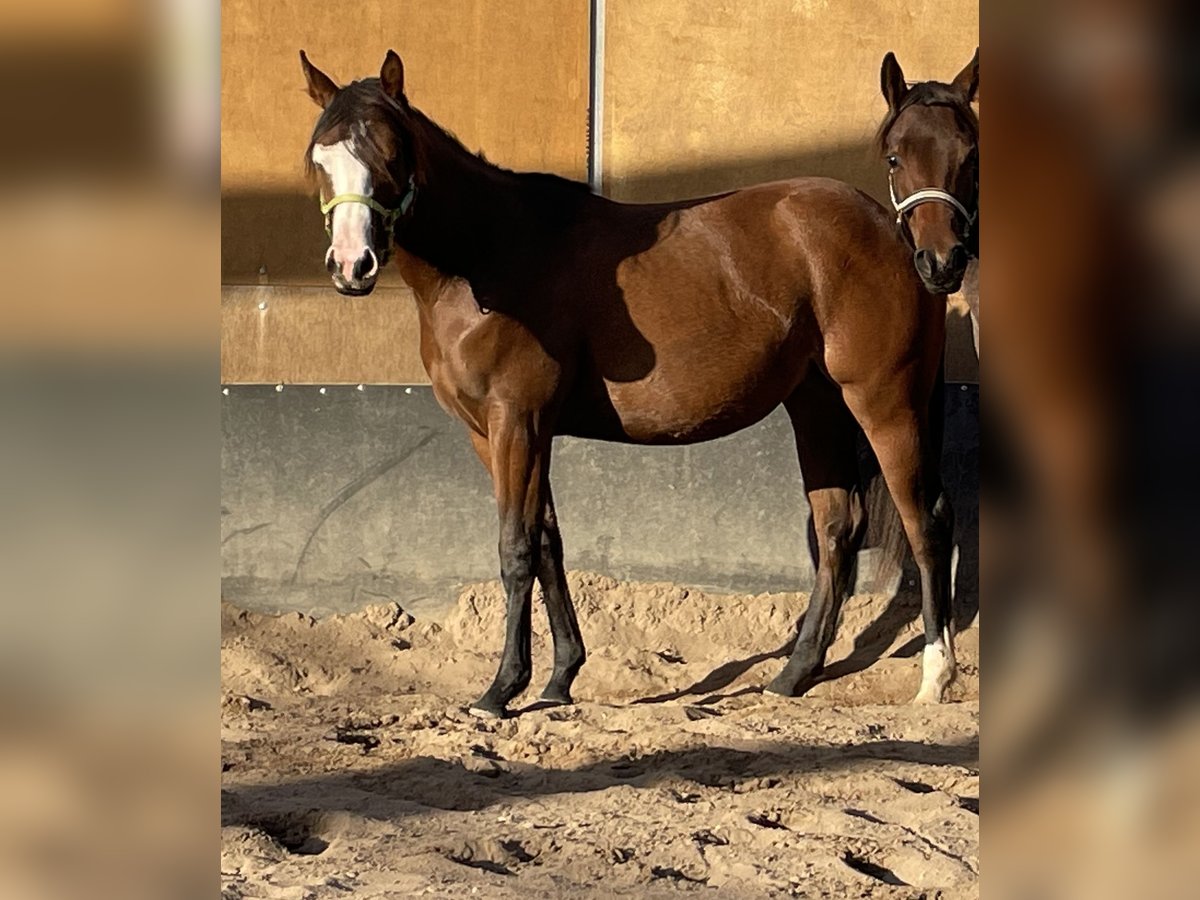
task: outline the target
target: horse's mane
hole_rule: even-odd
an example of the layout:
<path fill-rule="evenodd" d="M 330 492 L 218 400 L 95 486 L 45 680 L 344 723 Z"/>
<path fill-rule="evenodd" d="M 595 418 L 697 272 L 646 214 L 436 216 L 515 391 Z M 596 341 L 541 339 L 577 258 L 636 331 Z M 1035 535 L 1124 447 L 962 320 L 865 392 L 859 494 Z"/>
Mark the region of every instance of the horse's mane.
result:
<path fill-rule="evenodd" d="M 404 145 L 402 149 L 418 170 L 424 169 L 423 163 L 431 153 L 440 152 L 459 156 L 466 164 L 493 176 L 504 176 L 518 180 L 522 187 L 540 192 L 570 192 L 591 194 L 588 185 L 548 173 L 532 172 L 514 172 L 492 163 L 481 153 L 471 153 L 457 137 L 411 105 L 395 101 L 383 92 L 379 78 L 367 78 L 348 84 L 324 110 L 315 125 L 305 155 L 305 170 L 311 179 L 315 174 L 315 165 L 312 161 L 312 149 L 318 137 L 332 131 L 353 137 L 352 152 L 367 168 L 375 180 L 395 184 L 388 167 L 388 155 L 374 138 L 370 129 L 355 128 L 363 120 L 379 119 L 387 122 Z"/>
<path fill-rule="evenodd" d="M 962 125 L 966 128 L 973 141 L 978 142 L 978 118 L 971 106 L 964 98 L 962 92 L 950 85 L 934 81 L 917 83 L 908 90 L 900 104 L 895 110 L 890 109 L 875 135 L 874 144 L 881 153 L 886 150 L 885 144 L 888 132 L 902 113 L 913 106 L 943 106 L 952 109 Z"/>

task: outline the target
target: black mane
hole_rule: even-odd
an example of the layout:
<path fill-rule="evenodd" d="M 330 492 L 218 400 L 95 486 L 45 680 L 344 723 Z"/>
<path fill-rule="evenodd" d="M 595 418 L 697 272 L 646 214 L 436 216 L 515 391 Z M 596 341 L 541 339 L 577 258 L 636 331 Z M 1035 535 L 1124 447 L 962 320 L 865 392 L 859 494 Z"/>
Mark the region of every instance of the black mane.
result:
<path fill-rule="evenodd" d="M 473 154 L 451 133 L 405 101 L 397 102 L 383 92 L 379 78 L 367 78 L 351 83 L 341 90 L 316 121 L 305 155 L 305 170 L 311 178 L 315 174 L 311 151 L 318 137 L 333 132 L 340 139 L 353 137 L 352 153 L 367 169 L 375 180 L 394 184 L 387 155 L 373 138 L 369 130 L 355 128 L 356 124 L 365 120 L 381 120 L 387 122 L 402 143 L 405 155 L 421 170 L 423 158 L 436 149 L 459 154 L 479 169 L 492 174 L 516 178 L 526 189 L 544 191 L 567 191 L 590 194 L 590 187 L 584 183 L 543 172 L 514 172 L 488 161 L 481 152 Z"/>

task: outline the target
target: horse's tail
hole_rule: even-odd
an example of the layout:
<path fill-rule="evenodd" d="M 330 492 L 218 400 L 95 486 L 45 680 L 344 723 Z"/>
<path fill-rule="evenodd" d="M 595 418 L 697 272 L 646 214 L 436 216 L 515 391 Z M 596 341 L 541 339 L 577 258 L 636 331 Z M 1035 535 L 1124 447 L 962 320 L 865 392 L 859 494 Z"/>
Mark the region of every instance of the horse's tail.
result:
<path fill-rule="evenodd" d="M 887 594 L 895 591 L 897 582 L 901 576 L 909 545 L 898 510 L 888 490 L 881 473 L 877 472 L 865 481 L 865 503 L 867 524 L 867 545 L 877 549 L 876 563 L 869 587 L 870 592 Z"/>
<path fill-rule="evenodd" d="M 873 550 L 874 566 L 862 585 L 863 589 L 872 593 L 892 593 L 901 574 L 908 550 L 908 542 L 898 510 L 890 494 L 874 452 L 864 435 L 860 430 L 857 453 L 858 459 L 858 481 L 857 492 L 861 499 L 861 530 L 855 540 L 857 546 Z"/>

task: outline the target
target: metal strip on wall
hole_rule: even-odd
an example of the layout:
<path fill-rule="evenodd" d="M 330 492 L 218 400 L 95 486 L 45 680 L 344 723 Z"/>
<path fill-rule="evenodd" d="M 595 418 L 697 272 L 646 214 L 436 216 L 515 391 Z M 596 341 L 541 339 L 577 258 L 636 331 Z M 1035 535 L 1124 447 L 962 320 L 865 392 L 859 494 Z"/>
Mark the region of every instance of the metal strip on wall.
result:
<path fill-rule="evenodd" d="M 591 0 L 590 10 L 589 87 L 588 160 L 588 182 L 594 192 L 602 194 L 603 148 L 603 118 L 606 0 Z"/>

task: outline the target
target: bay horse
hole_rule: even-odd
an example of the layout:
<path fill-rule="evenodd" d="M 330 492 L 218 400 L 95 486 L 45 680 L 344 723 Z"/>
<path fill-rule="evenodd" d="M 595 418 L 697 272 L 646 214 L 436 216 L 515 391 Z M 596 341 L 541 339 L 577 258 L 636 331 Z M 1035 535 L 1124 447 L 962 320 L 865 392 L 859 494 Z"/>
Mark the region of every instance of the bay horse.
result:
<path fill-rule="evenodd" d="M 889 192 L 898 225 L 912 246 L 914 265 L 927 287 L 935 293 L 953 294 L 961 289 L 970 308 L 976 353 L 979 348 L 979 293 L 978 286 L 979 226 L 979 121 L 971 105 L 977 98 L 979 81 L 978 48 L 973 58 L 949 84 L 929 80 L 909 86 L 894 54 L 890 52 L 883 59 L 880 76 L 882 92 L 889 110 L 877 133 L 877 147 L 888 163 Z"/>
<path fill-rule="evenodd" d="M 945 298 L 924 289 L 887 212 L 868 196 L 838 181 L 809 178 L 766 184 L 703 199 L 645 205 L 615 203 L 561 177 L 503 170 L 469 151 L 407 101 L 401 58 L 389 50 L 378 75 L 339 87 L 300 53 L 309 95 L 322 108 L 304 159 L 318 185 L 331 242 L 325 261 L 337 291 L 367 295 L 392 254 L 417 300 L 422 358 L 439 403 L 466 424 L 474 448 L 492 478 L 498 510 L 500 572 L 507 599 L 506 637 L 498 674 L 471 712 L 499 717 L 531 681 L 531 610 L 534 579 L 542 585 L 553 639 L 555 664 L 542 700 L 566 704 L 586 653 L 565 579 L 562 544 L 549 477 L 554 435 L 650 445 L 681 444 L 717 438 L 749 427 L 782 403 L 791 419 L 819 548 L 816 584 L 792 654 L 767 690 L 795 697 L 819 680 L 866 519 L 858 483 L 856 440 L 860 424 L 875 451 L 920 572 L 926 644 L 919 701 L 938 702 L 955 673 L 950 614 L 951 511 L 938 476 L 941 407 L 931 416 L 944 339 Z"/>

